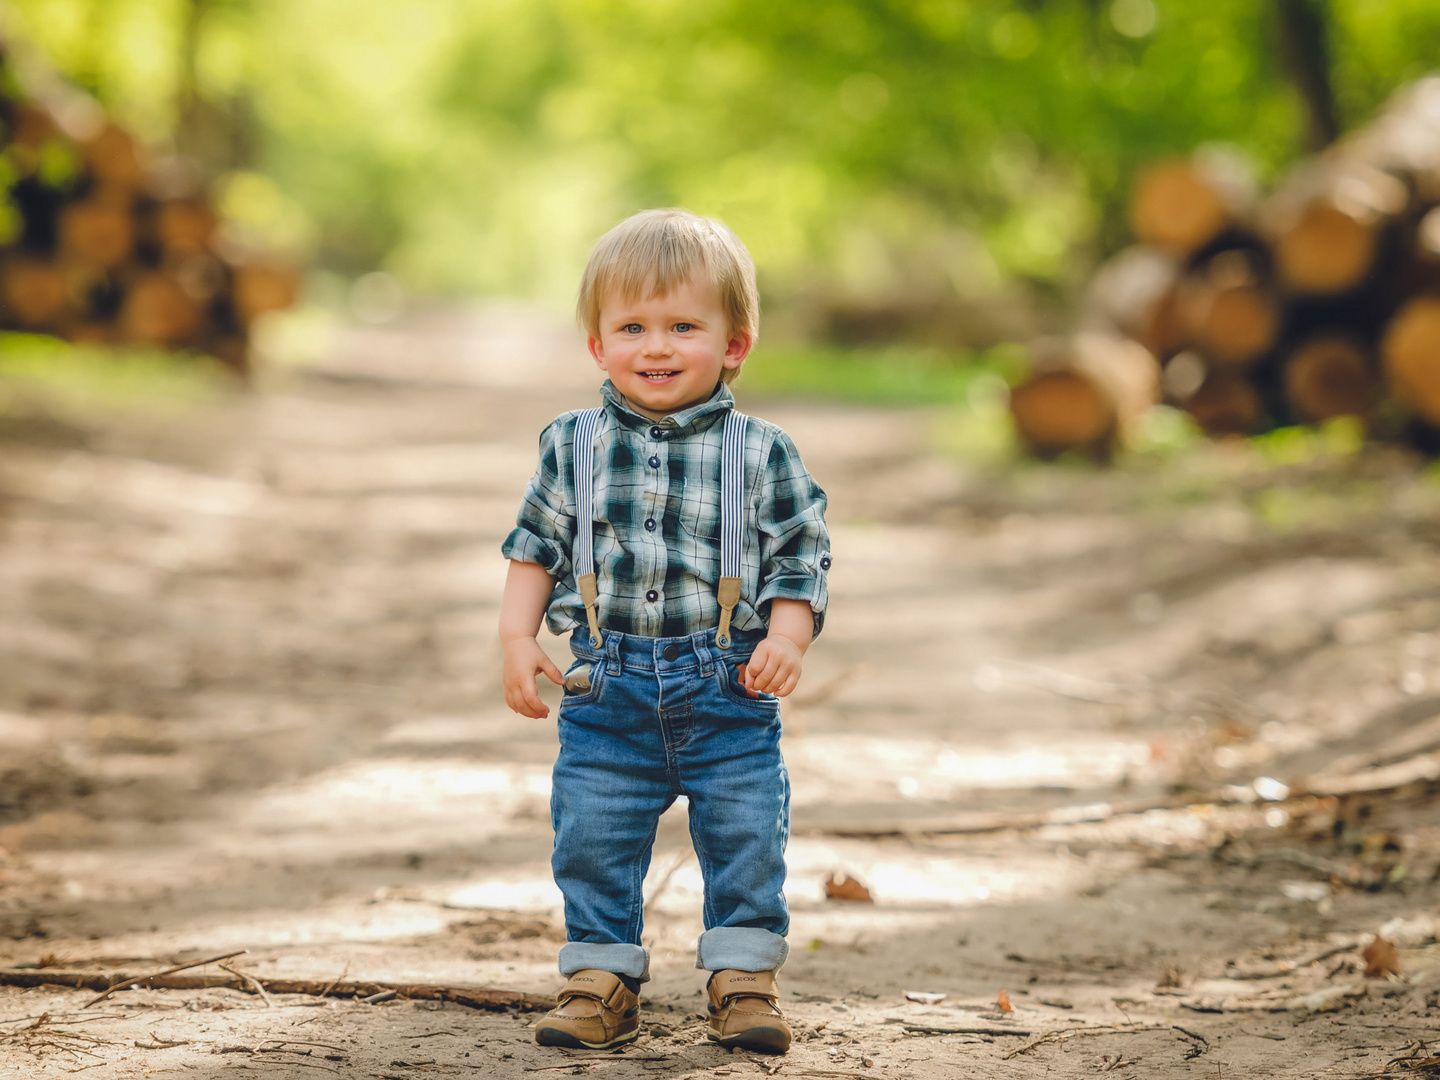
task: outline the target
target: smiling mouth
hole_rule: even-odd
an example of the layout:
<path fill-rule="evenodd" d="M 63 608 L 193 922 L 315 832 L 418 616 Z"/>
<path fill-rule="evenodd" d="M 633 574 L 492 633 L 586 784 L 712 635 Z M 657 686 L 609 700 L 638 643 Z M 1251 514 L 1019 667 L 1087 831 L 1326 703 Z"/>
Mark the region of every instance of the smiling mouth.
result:
<path fill-rule="evenodd" d="M 679 373 L 674 371 L 652 371 L 641 373 L 643 378 L 654 381 L 660 381 L 669 378 Z"/>

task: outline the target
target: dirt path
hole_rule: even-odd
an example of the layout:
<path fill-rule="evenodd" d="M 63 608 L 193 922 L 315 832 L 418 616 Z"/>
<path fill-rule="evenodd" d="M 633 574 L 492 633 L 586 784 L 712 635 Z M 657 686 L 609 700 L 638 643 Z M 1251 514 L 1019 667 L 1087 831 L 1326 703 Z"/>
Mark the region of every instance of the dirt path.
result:
<path fill-rule="evenodd" d="M 952 414 L 744 401 L 791 431 L 832 500 L 836 561 L 830 622 L 785 713 L 796 813 L 791 855 L 792 957 L 782 980 L 801 1038 L 777 1075 L 949 1076 L 1360 1076 L 1377 1072 L 1413 1040 L 1440 1037 L 1434 937 L 1413 919 L 1437 906 L 1434 772 L 1379 797 L 1237 802 L 1257 776 L 1295 778 L 1405 760 L 1439 747 L 1440 496 L 1411 466 L 1378 454 L 1267 467 L 1242 450 L 1194 452 L 1167 468 L 1099 473 L 1035 466 L 994 474 L 936 453 Z M 510 716 L 499 699 L 495 618 L 504 569 L 498 555 L 544 421 L 591 398 L 570 338 L 523 313 L 494 310 L 336 340 L 309 372 L 270 378 L 262 393 L 160 419 L 133 415 L 80 426 L 25 420 L 0 426 L 0 963 L 140 971 L 240 948 L 253 975 L 477 984 L 551 993 L 560 921 L 547 863 L 553 726 Z M 700 886 L 680 806 L 666 816 L 651 877 L 649 1037 L 624 1055 L 575 1062 L 531 1043 L 527 1017 L 429 1003 L 276 998 L 273 1008 L 240 991 L 126 991 L 82 1014 L 88 991 L 0 989 L 0 1065 L 17 1075 L 208 1076 L 244 1069 L 364 1077 L 463 1072 L 507 1078 L 571 1069 L 613 1077 L 759 1074 L 777 1066 L 705 1045 L 694 956 Z M 1357 947 L 1390 918 L 1406 917 L 1400 978 L 1363 979 Z M 822 882 L 834 870 L 854 875 L 874 891 L 874 905 L 826 902 Z M 1219 793 L 1233 801 L 1182 805 L 1175 792 Z M 944 1032 L 988 1024 L 1034 1035 Z M 907 990 L 946 994 L 937 1005 L 905 1001 Z"/>

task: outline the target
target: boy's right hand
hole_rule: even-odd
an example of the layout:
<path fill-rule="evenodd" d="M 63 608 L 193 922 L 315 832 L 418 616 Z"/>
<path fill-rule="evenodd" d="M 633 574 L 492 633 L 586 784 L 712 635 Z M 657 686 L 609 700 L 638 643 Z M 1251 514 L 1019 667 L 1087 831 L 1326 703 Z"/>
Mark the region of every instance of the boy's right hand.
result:
<path fill-rule="evenodd" d="M 506 703 L 514 711 L 527 717 L 539 719 L 548 717 L 550 709 L 539 699 L 536 683 L 536 673 L 543 672 L 554 684 L 563 685 L 564 677 L 560 670 L 541 649 L 535 638 L 517 638 L 503 642 L 503 685 Z"/>

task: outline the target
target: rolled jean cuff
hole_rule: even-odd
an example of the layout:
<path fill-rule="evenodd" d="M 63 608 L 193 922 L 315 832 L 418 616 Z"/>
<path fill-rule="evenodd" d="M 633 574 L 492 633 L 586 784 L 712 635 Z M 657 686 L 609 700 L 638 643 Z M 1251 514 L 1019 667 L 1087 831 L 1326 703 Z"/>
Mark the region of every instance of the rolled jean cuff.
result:
<path fill-rule="evenodd" d="M 703 970 L 714 971 L 730 969 L 754 972 L 779 970 L 788 956 L 788 944 L 784 937 L 764 929 L 753 927 L 716 927 L 702 933 L 698 941 L 696 967 Z"/>
<path fill-rule="evenodd" d="M 642 946 L 622 943 L 567 942 L 559 951 L 558 960 L 560 973 L 567 978 L 581 970 L 596 969 L 635 978 L 642 982 L 649 981 L 649 949 Z"/>

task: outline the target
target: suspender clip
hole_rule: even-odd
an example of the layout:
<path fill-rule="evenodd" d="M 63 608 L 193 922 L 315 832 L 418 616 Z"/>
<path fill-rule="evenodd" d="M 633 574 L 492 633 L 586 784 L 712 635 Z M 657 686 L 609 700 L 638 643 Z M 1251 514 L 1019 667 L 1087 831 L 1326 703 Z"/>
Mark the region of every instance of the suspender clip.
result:
<path fill-rule="evenodd" d="M 722 577 L 719 582 L 718 593 L 718 600 L 720 608 L 720 619 L 716 639 L 717 646 L 723 650 L 730 646 L 730 626 L 733 612 L 741 596 L 741 579 L 737 577 Z"/>
<path fill-rule="evenodd" d="M 602 640 L 598 622 L 597 610 L 598 592 L 596 576 L 593 572 L 586 574 L 582 574 L 577 577 L 577 583 L 586 612 L 590 633 L 590 643 L 593 648 L 601 648 Z"/>

